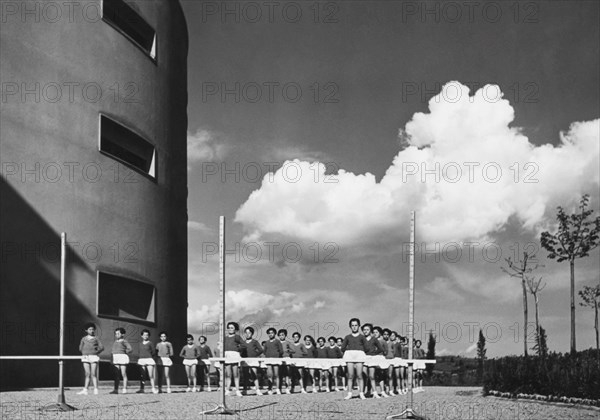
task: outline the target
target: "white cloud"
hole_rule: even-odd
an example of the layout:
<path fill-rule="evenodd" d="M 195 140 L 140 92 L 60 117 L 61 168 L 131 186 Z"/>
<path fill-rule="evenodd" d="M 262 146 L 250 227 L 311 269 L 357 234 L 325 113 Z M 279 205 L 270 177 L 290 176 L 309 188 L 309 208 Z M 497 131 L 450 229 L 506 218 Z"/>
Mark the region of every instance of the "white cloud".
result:
<path fill-rule="evenodd" d="M 190 308 L 188 310 L 188 325 L 192 327 L 197 328 L 205 322 L 216 322 L 219 318 L 220 310 L 220 306 L 218 302 L 212 305 L 203 305 L 198 309 L 194 310 Z"/>
<path fill-rule="evenodd" d="M 276 294 L 270 294 L 248 289 L 244 289 L 239 291 L 233 290 L 227 291 L 226 297 L 227 315 L 228 319 L 240 320 L 241 319 L 253 320 L 257 317 L 268 317 L 272 314 L 279 317 L 284 314 L 288 315 L 301 313 L 306 310 L 306 305 L 300 297 L 294 293 L 286 292 L 280 292 Z M 217 321 L 221 310 L 218 302 L 211 306 L 207 305 L 203 305 L 198 309 L 192 309 L 188 310 L 188 324 L 193 325 L 204 322 L 213 322 Z"/>
<path fill-rule="evenodd" d="M 477 343 L 474 343 L 468 347 L 464 352 L 465 354 L 469 354 L 473 352 L 477 349 Z"/>
<path fill-rule="evenodd" d="M 449 273 L 451 278 L 455 280 L 456 284 L 466 292 L 485 297 L 495 302 L 505 303 L 510 302 L 517 302 L 519 297 L 522 296 L 521 281 L 501 272 L 498 267 L 497 274 L 483 273 L 475 273 L 471 272 L 467 269 L 449 263 L 446 267 Z"/>
<path fill-rule="evenodd" d="M 272 304 L 275 299 L 274 295 L 267 294 L 254 291 L 247 289 L 237 291 L 228 291 L 226 300 L 227 304 L 227 311 L 233 314 L 240 313 L 244 314 L 249 313 L 256 312 Z"/>
<path fill-rule="evenodd" d="M 432 282 L 428 283 L 425 287 L 426 290 L 435 294 L 439 297 L 455 302 L 465 302 L 464 292 L 461 293 L 461 290 L 457 290 L 456 283 L 450 279 L 443 277 L 436 277 Z"/>
<path fill-rule="evenodd" d="M 214 231 L 203 223 L 194 221 L 188 221 L 187 226 L 189 231 L 195 231 L 207 233 L 211 233 Z"/>
<path fill-rule="evenodd" d="M 267 147 L 268 149 L 264 157 L 266 161 L 282 162 L 288 160 L 298 159 L 304 161 L 313 162 L 317 161 L 326 163 L 330 160 L 325 153 L 321 152 L 322 151 L 309 150 L 305 147 L 301 145 L 291 144 L 285 141 L 281 141 L 273 145 L 271 142 Z"/>
<path fill-rule="evenodd" d="M 220 135 L 213 131 L 202 129 L 198 129 L 195 133 L 187 132 L 187 150 L 188 170 L 194 162 L 208 162 L 221 161 L 225 156 L 228 150 L 228 146 L 224 142 Z"/>
<path fill-rule="evenodd" d="M 451 354 L 449 350 L 445 348 L 438 351 L 436 351 L 436 356 L 442 356 Z"/>
<path fill-rule="evenodd" d="M 470 97 L 468 87 L 452 81 L 429 102 L 429 113 L 416 113 L 402 131 L 408 147 L 398 153 L 380 183 L 370 173 L 356 174 L 342 170 L 333 178 L 325 178 L 325 166 L 298 160 L 288 162 L 288 169 L 281 168 L 260 186 L 237 211 L 236 218 L 253 238 L 282 236 L 313 241 L 334 241 L 341 245 L 361 246 L 394 242 L 408 230 L 410 210 L 417 210 L 418 239 L 429 242 L 481 240 L 500 230 L 513 218 L 532 232 L 554 214 L 555 207 L 577 199 L 582 192 L 597 193 L 599 181 L 599 158 L 600 120 L 573 123 L 567 133 L 561 133 L 561 144 L 556 147 L 551 145 L 535 146 L 516 128 L 508 127 L 514 118 L 514 110 L 507 101 L 489 93 L 497 90 L 496 86 L 486 86 Z"/>
<path fill-rule="evenodd" d="M 313 309 L 319 309 L 325 307 L 325 301 L 316 301 L 313 307 L 315 308 Z"/>

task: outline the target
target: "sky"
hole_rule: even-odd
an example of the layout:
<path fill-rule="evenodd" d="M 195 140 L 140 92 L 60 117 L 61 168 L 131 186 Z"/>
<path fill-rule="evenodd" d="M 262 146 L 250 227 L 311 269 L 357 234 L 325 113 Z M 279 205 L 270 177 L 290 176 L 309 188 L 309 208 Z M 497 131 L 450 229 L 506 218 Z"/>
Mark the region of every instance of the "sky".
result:
<path fill-rule="evenodd" d="M 188 203 L 189 283 L 188 328 L 191 333 L 207 335 L 213 346 L 217 340 L 214 324 L 219 317 L 219 216 L 226 216 L 226 318 L 259 328 L 261 339 L 270 325 L 315 336 L 346 335 L 350 317 L 408 334 L 409 237 L 411 211 L 416 211 L 415 336 L 424 340 L 431 329 L 437 337 L 436 353 L 474 356 L 478 332 L 485 332 L 489 357 L 523 352 L 523 316 L 521 282 L 501 271 L 507 259 L 534 252 L 540 266 L 533 272 L 546 285 L 540 293 L 540 321 L 547 332 L 549 350 L 566 351 L 569 347 L 569 265 L 549 260 L 539 241 L 541 231 L 554 231 L 557 205 L 573 211 L 584 192 L 591 195 L 591 207 L 599 212 L 600 87 L 598 1 L 467 2 L 375 1 L 291 1 L 255 2 L 183 0 L 189 33 L 188 78 Z M 600 282 L 599 249 L 576 263 L 576 290 Z M 593 310 L 577 305 L 577 348 L 594 346 Z M 534 304 L 529 298 L 529 321 L 534 323 Z"/>

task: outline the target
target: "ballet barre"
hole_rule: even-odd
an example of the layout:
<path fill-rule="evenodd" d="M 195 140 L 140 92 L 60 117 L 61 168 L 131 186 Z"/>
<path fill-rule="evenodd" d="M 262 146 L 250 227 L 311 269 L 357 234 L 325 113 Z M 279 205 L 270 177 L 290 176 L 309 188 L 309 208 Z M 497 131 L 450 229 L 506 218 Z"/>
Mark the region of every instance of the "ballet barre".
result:
<path fill-rule="evenodd" d="M 373 363 L 380 362 L 387 367 L 391 366 L 396 367 L 405 367 L 412 366 L 416 363 L 431 364 L 436 364 L 436 359 L 406 359 L 396 358 L 392 359 L 374 358 L 369 357 L 355 360 L 345 360 L 341 358 L 271 358 L 265 357 L 237 358 L 213 357 L 208 359 L 209 363 L 232 364 L 240 364 L 244 366 L 258 367 L 256 366 L 250 366 L 257 364 L 261 367 L 265 367 L 269 365 L 287 365 L 299 367 L 328 369 L 330 367 L 335 367 L 344 366 L 349 363 Z M 370 366 L 374 368 L 379 366 Z"/>
<path fill-rule="evenodd" d="M 81 360 L 82 356 L 68 356 L 62 355 L 64 356 L 42 355 L 37 356 L 31 355 L 0 355 L 0 360 Z"/>

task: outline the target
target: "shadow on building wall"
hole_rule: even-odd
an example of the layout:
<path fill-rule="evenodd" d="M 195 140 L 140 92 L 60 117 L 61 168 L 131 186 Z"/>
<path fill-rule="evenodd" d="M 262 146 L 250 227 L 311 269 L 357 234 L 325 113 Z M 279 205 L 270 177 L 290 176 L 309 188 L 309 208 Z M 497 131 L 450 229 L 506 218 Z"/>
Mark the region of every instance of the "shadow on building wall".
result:
<path fill-rule="evenodd" d="M 60 294 L 60 256 L 61 242 L 60 233 L 53 230 L 39 213 L 26 202 L 4 179 L 0 176 L 0 242 L 1 246 L 0 267 L 0 355 L 58 355 L 60 331 L 59 324 Z M 76 274 L 82 270 L 89 272 L 89 276 L 96 276 L 82 258 L 69 248 L 66 275 L 65 318 L 64 355 L 79 355 L 78 345 L 83 334 L 83 325 L 93 320 L 95 309 L 86 307 L 69 290 L 69 285 L 78 281 Z M 58 386 L 58 361 L 35 361 L 5 360 L 0 362 L 0 385 L 1 389 L 32 386 Z M 66 384 L 83 378 L 81 362 L 74 360 L 64 362 Z M 105 345 L 111 344 L 112 333 L 99 331 Z"/>

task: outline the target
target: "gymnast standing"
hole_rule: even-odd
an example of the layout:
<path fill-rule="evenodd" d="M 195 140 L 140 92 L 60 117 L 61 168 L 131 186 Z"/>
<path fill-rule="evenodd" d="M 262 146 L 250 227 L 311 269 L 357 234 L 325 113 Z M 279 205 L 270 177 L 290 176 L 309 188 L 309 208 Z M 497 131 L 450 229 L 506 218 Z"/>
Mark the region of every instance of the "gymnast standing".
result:
<path fill-rule="evenodd" d="M 344 338 L 342 345 L 343 359 L 346 363 L 347 369 L 347 380 L 348 394 L 344 399 L 348 400 L 353 397 L 352 389 L 355 377 L 357 378 L 359 390 L 359 399 L 366 399 L 364 392 L 364 382 L 362 376 L 363 364 L 366 357 L 367 342 L 364 336 L 359 332 L 360 326 L 360 320 L 357 318 L 352 318 L 349 322 L 351 333 Z"/>

